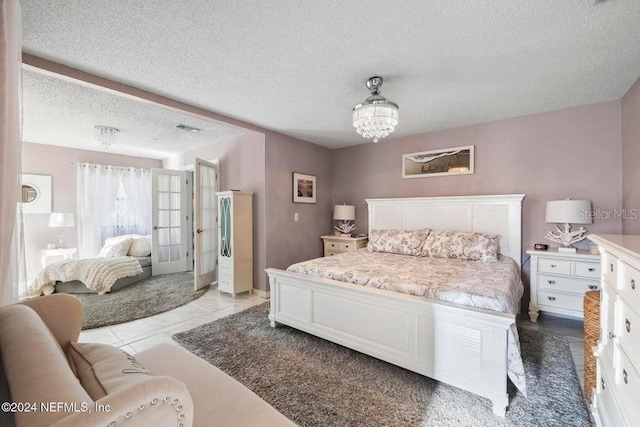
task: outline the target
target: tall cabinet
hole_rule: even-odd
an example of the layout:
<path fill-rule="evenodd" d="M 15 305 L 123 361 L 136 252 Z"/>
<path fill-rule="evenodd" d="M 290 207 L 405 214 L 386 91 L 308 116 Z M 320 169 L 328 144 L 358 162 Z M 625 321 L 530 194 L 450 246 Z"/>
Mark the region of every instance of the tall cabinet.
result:
<path fill-rule="evenodd" d="M 218 260 L 219 264 L 218 273 L 218 291 L 235 294 L 247 291 L 252 294 L 253 286 L 253 216 L 252 199 L 253 193 L 234 191 L 216 192 L 218 203 Z"/>
<path fill-rule="evenodd" d="M 594 351 L 597 360 L 596 387 L 592 400 L 592 407 L 596 425 L 606 427 L 635 427 L 639 425 L 640 415 L 640 236 L 632 235 L 589 235 L 589 239 L 598 244 L 601 255 L 601 270 L 600 339 Z"/>

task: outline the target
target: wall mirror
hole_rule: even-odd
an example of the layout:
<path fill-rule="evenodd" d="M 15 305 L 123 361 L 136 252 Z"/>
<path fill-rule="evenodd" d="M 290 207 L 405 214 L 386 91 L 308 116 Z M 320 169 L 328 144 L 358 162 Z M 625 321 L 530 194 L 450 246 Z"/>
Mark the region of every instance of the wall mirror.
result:
<path fill-rule="evenodd" d="M 45 175 L 22 174 L 21 186 L 22 202 L 22 209 L 24 214 L 45 213 L 51 213 L 52 200 L 51 195 L 51 176 Z"/>
<path fill-rule="evenodd" d="M 458 147 L 420 152 L 404 154 L 402 160 L 402 178 L 417 178 L 469 174 L 474 174 L 474 146 Z"/>

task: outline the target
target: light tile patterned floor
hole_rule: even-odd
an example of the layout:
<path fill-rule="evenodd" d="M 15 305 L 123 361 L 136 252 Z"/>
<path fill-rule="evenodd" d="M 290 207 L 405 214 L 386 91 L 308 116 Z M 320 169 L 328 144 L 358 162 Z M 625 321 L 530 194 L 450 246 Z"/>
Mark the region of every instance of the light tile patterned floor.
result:
<path fill-rule="evenodd" d="M 159 343 L 168 343 L 177 344 L 170 338 L 173 334 L 191 329 L 195 327 L 221 318 L 261 303 L 268 301 L 256 295 L 240 294 L 233 298 L 230 294 L 220 293 L 215 289 L 209 289 L 201 298 L 173 310 L 150 317 L 126 323 L 83 331 L 80 335 L 79 341 L 101 343 L 117 346 L 128 352 L 133 354 Z"/>

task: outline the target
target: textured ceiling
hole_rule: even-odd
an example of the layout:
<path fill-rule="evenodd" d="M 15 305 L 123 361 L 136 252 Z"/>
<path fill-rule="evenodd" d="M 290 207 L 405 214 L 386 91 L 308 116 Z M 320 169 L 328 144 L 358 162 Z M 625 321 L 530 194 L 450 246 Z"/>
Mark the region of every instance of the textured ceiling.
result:
<path fill-rule="evenodd" d="M 243 134 L 242 130 L 178 113 L 168 109 L 89 87 L 24 68 L 23 73 L 23 141 L 98 151 L 106 150 L 113 153 L 164 159 L 171 155 L 210 145 Z M 120 130 L 117 142 L 107 150 L 96 139 L 94 133 L 94 125 L 104 125 L 114 127 Z M 186 132 L 175 128 L 178 123 L 204 129 L 197 133 Z"/>
<path fill-rule="evenodd" d="M 612 0 L 597 4 L 595 0 L 529 1 L 410 0 L 399 2 L 371 0 L 333 1 L 289 0 L 267 1 L 156 0 L 22 0 L 24 23 L 24 48 L 26 52 L 332 148 L 364 142 L 351 126 L 351 108 L 368 96 L 364 81 L 375 73 L 385 78 L 382 94 L 400 105 L 400 123 L 394 136 L 420 133 L 620 98 L 640 75 L 640 0 Z"/>

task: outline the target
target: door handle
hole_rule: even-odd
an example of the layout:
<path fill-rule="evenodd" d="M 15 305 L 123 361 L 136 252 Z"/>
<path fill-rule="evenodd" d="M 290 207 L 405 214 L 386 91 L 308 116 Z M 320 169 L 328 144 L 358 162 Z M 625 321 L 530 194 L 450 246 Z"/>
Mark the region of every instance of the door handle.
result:
<path fill-rule="evenodd" d="M 164 229 L 166 229 L 170 227 L 165 227 L 153 226 L 153 230 Z"/>
<path fill-rule="evenodd" d="M 203 232 L 203 231 L 207 231 L 204 229 L 198 229 L 195 231 L 199 234 Z"/>

